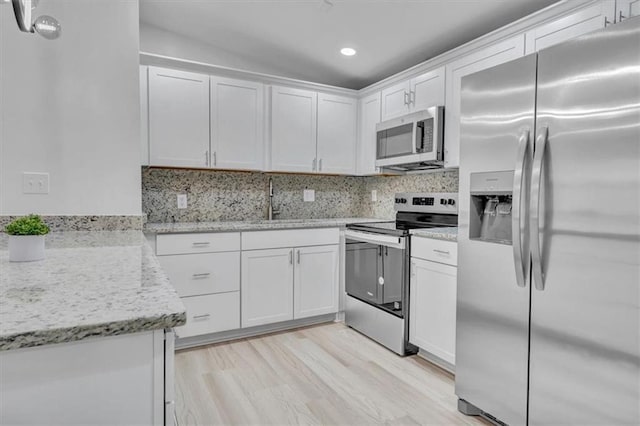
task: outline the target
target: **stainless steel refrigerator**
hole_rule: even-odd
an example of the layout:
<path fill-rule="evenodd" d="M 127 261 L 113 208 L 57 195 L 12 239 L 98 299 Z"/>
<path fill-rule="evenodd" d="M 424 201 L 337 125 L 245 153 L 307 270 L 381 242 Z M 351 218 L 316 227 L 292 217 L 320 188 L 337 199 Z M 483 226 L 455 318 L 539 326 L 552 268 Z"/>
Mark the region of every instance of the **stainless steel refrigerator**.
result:
<path fill-rule="evenodd" d="M 510 425 L 638 425 L 640 419 L 640 18 L 633 19 L 462 79 L 456 377 L 456 392 L 461 412 L 487 415 Z"/>

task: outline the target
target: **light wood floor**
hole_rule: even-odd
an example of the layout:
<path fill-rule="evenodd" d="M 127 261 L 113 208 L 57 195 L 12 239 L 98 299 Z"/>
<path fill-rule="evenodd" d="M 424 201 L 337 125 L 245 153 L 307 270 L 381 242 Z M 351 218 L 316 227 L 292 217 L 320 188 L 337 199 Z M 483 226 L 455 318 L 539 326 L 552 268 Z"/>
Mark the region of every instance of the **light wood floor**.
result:
<path fill-rule="evenodd" d="M 376 424 L 427 424 L 432 425 L 489 424 L 481 419 L 462 415 L 456 409 L 457 399 L 454 394 L 453 377 L 449 374 L 416 356 L 402 358 L 340 323 L 331 323 L 296 330 L 181 351 L 176 354 L 177 417 L 180 426 L 189 425 L 270 424 L 274 425 L 295 424 L 336 424 L 353 425 Z"/>

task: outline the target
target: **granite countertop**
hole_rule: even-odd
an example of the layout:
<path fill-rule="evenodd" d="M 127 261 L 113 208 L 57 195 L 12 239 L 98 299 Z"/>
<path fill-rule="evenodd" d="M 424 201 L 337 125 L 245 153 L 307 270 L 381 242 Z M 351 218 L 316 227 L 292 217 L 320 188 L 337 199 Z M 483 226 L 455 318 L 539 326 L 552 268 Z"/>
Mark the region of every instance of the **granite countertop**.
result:
<path fill-rule="evenodd" d="M 350 223 L 369 222 L 378 222 L 385 219 L 362 218 L 333 218 L 329 219 L 278 219 L 270 221 L 266 220 L 246 221 L 193 222 L 159 223 L 147 223 L 144 227 L 144 232 L 159 234 L 166 233 L 214 232 L 269 230 L 286 229 L 318 228 L 335 227 L 343 227 Z"/>
<path fill-rule="evenodd" d="M 141 231 L 96 231 L 92 232 L 54 232 L 46 236 L 46 260 L 22 263 L 8 262 L 8 235 L 0 233 L 0 351 L 81 340 L 92 337 L 116 335 L 174 327 L 185 324 L 186 320 L 185 308 L 154 255 Z"/>
<path fill-rule="evenodd" d="M 435 239 L 451 241 L 457 242 L 458 227 L 435 227 L 437 228 L 415 229 L 410 231 L 411 235 L 430 238 Z"/>

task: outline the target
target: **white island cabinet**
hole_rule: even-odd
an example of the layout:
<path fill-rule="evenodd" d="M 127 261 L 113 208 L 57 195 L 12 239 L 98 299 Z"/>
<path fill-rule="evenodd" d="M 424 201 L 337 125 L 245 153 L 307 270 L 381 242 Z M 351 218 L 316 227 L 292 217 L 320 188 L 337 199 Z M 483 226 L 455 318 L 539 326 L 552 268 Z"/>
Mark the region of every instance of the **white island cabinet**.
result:
<path fill-rule="evenodd" d="M 422 237 L 412 236 L 410 292 L 410 325 L 409 339 L 411 343 L 419 347 L 422 355 L 434 362 L 449 370 L 453 370 L 455 365 L 456 308 L 457 278 L 457 243 L 453 241 L 445 241 Z"/>
<path fill-rule="evenodd" d="M 28 264 L 9 262 L 6 234 L 0 234 L 0 376 L 0 425 L 173 425 L 175 401 L 174 382 L 174 328 L 185 323 L 185 308 L 160 266 L 144 236 L 140 231 L 54 232 L 47 235 L 47 259 Z"/>
<path fill-rule="evenodd" d="M 165 334 L 162 330 L 107 337 L 0 352 L 0 425 L 20 424 L 109 425 L 173 425 L 174 400 L 173 395 L 173 341 L 168 342 L 169 350 L 165 352 Z"/>

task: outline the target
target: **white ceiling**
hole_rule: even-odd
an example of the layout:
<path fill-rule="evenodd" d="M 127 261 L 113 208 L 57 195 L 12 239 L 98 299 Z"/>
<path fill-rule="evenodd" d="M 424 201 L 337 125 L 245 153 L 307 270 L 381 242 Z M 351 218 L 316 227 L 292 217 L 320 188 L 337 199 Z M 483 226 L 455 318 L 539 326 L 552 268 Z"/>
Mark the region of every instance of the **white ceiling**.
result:
<path fill-rule="evenodd" d="M 359 89 L 455 47 L 551 4 L 558 0 L 298 0 L 140 0 L 140 18 L 141 22 L 232 52 L 252 62 L 286 70 L 286 76 L 349 88 Z M 346 46 L 357 48 L 358 54 L 352 57 L 341 56 L 339 49 Z"/>

